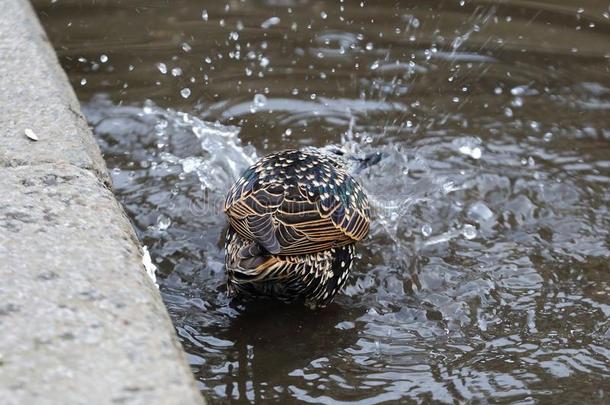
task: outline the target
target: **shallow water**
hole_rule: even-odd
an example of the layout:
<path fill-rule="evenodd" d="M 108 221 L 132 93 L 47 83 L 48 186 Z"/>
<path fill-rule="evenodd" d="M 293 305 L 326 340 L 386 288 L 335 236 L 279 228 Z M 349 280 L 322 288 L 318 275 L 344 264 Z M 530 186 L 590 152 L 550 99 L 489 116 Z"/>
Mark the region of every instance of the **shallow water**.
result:
<path fill-rule="evenodd" d="M 161 291 L 202 391 L 213 403 L 290 402 L 372 404 L 386 402 L 564 402 L 607 403 L 610 389 L 610 210 L 610 12 L 607 2 L 594 0 L 578 2 L 478 1 L 386 2 L 280 0 L 212 2 L 150 0 L 146 2 L 38 0 L 33 1 L 81 101 L 113 175 L 115 190 L 156 263 Z M 226 223 L 220 207 L 230 183 L 258 157 L 281 148 L 338 143 L 352 153 L 383 152 L 385 159 L 359 176 L 375 207 L 372 232 L 359 249 L 361 257 L 345 289 L 325 311 L 230 302 L 225 296 L 221 242 Z"/>

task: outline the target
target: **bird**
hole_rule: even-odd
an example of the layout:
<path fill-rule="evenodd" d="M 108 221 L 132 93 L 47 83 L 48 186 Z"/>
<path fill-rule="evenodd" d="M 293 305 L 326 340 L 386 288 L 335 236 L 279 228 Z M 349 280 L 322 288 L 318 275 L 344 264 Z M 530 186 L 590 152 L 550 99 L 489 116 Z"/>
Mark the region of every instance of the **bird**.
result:
<path fill-rule="evenodd" d="M 371 223 L 369 201 L 363 188 L 350 173 L 350 168 L 355 166 L 353 160 L 346 158 L 340 149 L 320 149 L 311 147 L 298 150 L 294 149 L 272 153 L 262 158 L 248 168 L 229 190 L 224 205 L 229 224 L 225 239 L 225 265 L 227 273 L 227 291 L 230 296 L 245 296 L 259 298 L 272 298 L 285 303 L 302 302 L 311 309 L 322 308 L 328 305 L 346 283 L 356 255 L 355 244 L 367 236 Z"/>

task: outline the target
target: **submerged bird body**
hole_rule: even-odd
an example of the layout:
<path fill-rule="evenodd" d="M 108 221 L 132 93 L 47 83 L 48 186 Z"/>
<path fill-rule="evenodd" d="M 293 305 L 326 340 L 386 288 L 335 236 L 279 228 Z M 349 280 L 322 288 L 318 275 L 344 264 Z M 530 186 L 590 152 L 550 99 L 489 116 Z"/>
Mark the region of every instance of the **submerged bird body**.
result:
<path fill-rule="evenodd" d="M 229 218 L 229 227 L 225 243 L 229 293 L 271 297 L 287 302 L 301 300 L 313 307 L 327 305 L 346 282 L 354 256 L 354 244 L 366 236 L 370 225 L 368 200 L 360 185 L 347 172 L 347 161 L 338 155 L 313 149 L 284 151 L 266 156 L 248 169 L 229 191 L 224 208 Z"/>

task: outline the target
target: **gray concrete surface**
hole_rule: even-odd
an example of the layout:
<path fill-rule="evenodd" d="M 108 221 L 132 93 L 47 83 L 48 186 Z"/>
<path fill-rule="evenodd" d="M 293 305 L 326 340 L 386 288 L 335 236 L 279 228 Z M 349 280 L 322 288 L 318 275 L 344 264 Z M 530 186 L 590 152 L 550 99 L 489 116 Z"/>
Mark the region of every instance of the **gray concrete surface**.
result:
<path fill-rule="evenodd" d="M 108 187 L 109 177 L 98 149 L 79 110 L 78 103 L 27 0 L 0 0 L 0 404 L 86 404 L 109 403 L 186 404 L 203 403 L 158 291 L 144 271 L 141 250 L 130 224 Z M 33 129 L 40 139 L 36 143 L 23 135 L 26 128 Z"/>
<path fill-rule="evenodd" d="M 27 0 L 0 0 L 0 133 L 2 141 L 0 145 L 0 167 L 63 162 L 93 171 L 107 183 L 108 174 L 96 144 L 81 113 L 77 99 L 67 83 L 67 78 L 57 61 L 56 55 Z M 23 132 L 26 127 L 32 129 L 39 137 L 41 142 L 33 144 L 24 137 Z"/>

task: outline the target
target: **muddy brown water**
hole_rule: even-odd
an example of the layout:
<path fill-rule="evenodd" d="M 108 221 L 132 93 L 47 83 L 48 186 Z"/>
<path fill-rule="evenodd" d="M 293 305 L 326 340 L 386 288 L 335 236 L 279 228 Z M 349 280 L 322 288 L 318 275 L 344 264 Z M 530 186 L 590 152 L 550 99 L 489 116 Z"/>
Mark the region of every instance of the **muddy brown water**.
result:
<path fill-rule="evenodd" d="M 610 390 L 610 186 L 610 10 L 608 1 L 309 1 L 305 0 L 205 1 L 35 0 L 35 6 L 78 95 L 111 170 L 116 191 L 158 268 L 160 288 L 202 393 L 213 403 L 524 403 L 607 403 Z M 243 168 L 266 153 L 288 147 L 321 146 L 339 143 L 352 154 L 382 151 L 385 159 L 359 176 L 375 208 L 372 232 L 359 249 L 360 258 L 346 288 L 328 309 L 313 312 L 303 308 L 229 301 L 225 295 L 221 242 L 226 222 L 220 208 L 226 190 Z"/>

